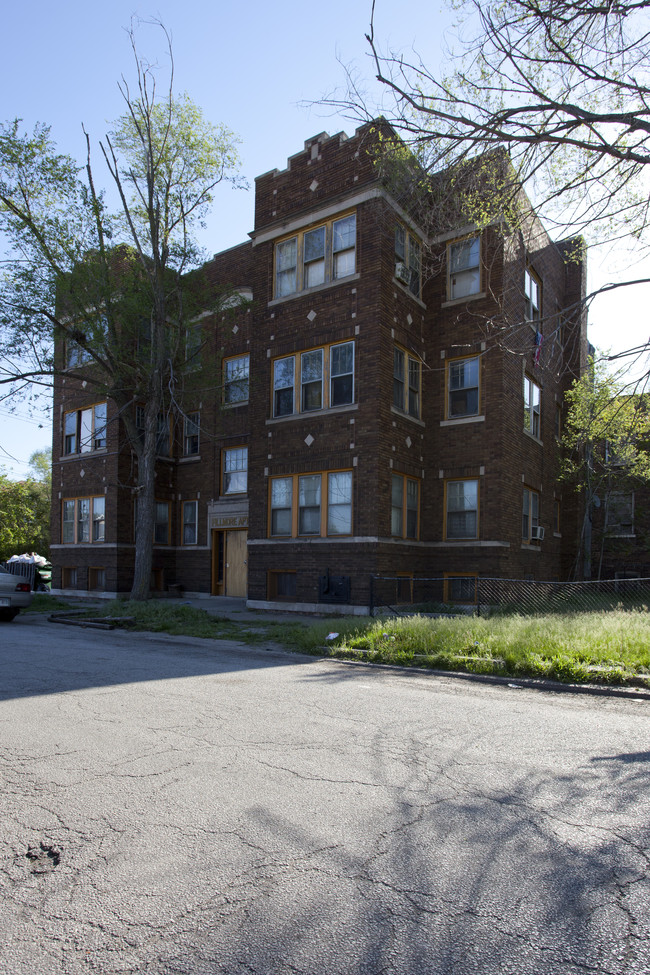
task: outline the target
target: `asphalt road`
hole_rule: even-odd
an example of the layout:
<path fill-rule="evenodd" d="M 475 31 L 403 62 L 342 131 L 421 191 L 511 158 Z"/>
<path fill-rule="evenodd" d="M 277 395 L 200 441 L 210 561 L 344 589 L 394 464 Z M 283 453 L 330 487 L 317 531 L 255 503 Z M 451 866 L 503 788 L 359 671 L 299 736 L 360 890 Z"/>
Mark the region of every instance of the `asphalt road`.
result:
<path fill-rule="evenodd" d="M 26 615 L 0 629 L 0 975 L 74 975 L 91 972 L 155 975 L 358 975 L 634 973 L 650 973 L 650 761 L 649 702 L 542 692 L 324 661 L 227 643 L 62 627 Z"/>

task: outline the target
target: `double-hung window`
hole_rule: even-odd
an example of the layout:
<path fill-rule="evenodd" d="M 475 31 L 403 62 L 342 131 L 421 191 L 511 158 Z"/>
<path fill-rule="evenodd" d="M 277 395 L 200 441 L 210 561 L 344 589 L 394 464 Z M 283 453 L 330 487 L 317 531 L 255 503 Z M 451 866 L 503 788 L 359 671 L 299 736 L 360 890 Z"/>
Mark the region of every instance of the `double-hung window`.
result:
<path fill-rule="evenodd" d="M 524 430 L 536 438 L 541 439 L 541 388 L 529 377 L 524 375 Z"/>
<path fill-rule="evenodd" d="M 522 525 L 522 542 L 529 543 L 538 539 L 539 517 L 539 493 L 529 488 L 524 487 L 523 492 Z"/>
<path fill-rule="evenodd" d="M 106 437 L 107 407 L 106 403 L 98 403 L 93 406 L 80 410 L 69 412 L 64 415 L 64 454 L 83 453 L 101 449 L 106 447 Z"/>
<path fill-rule="evenodd" d="M 198 500 L 184 501 L 182 507 L 183 528 L 182 545 L 193 545 L 197 544 L 198 538 Z"/>
<path fill-rule="evenodd" d="M 222 494 L 246 494 L 247 487 L 248 446 L 241 446 L 223 450 L 223 469 Z"/>
<path fill-rule="evenodd" d="M 606 523 L 606 534 L 617 536 L 634 536 L 634 492 L 625 492 L 617 491 L 611 493 L 607 500 Z"/>
<path fill-rule="evenodd" d="M 171 432 L 171 425 L 170 418 L 163 413 L 159 413 L 157 417 L 156 440 L 156 455 L 161 456 L 170 456 Z M 138 435 L 141 441 L 144 441 L 145 429 L 145 410 L 143 406 L 136 406 L 135 418 Z"/>
<path fill-rule="evenodd" d="M 200 412 L 194 412 L 186 415 L 184 419 L 183 452 L 184 456 L 192 456 L 199 454 L 200 442 Z"/>
<path fill-rule="evenodd" d="M 352 531 L 352 471 L 335 471 L 322 473 L 273 477 L 270 483 L 270 508 L 269 533 L 272 537 L 325 536 L 350 535 Z"/>
<path fill-rule="evenodd" d="M 459 299 L 480 293 L 481 278 L 480 269 L 480 236 L 475 236 L 448 245 L 448 294 L 449 300 Z"/>
<path fill-rule="evenodd" d="M 275 244 L 275 299 L 286 297 L 353 275 L 356 269 L 356 214 L 352 213 L 323 223 Z"/>
<path fill-rule="evenodd" d="M 525 311 L 525 319 L 531 323 L 535 323 L 539 321 L 541 317 L 541 283 L 538 277 L 531 269 L 527 268 L 524 273 Z"/>
<path fill-rule="evenodd" d="M 224 381 L 224 403 L 230 406 L 249 401 L 249 354 L 229 358 L 224 361 L 223 377 Z"/>
<path fill-rule="evenodd" d="M 415 418 L 420 418 L 421 363 L 420 359 L 412 356 L 399 347 L 395 347 L 393 363 L 393 407 Z"/>
<path fill-rule="evenodd" d="M 101 543 L 105 541 L 105 497 L 100 496 L 62 500 L 62 543 L 67 544 L 80 544 Z"/>
<path fill-rule="evenodd" d="M 405 285 L 412 294 L 419 298 L 421 293 L 421 245 L 417 238 L 402 225 L 397 223 L 395 230 L 395 278 Z"/>
<path fill-rule="evenodd" d="M 419 481 L 400 474 L 393 474 L 391 481 L 391 536 L 410 539 L 418 539 L 419 492 Z"/>
<path fill-rule="evenodd" d="M 273 416 L 278 417 L 353 404 L 354 398 L 354 342 L 346 342 L 276 359 L 273 363 Z"/>
<path fill-rule="evenodd" d="M 474 539 L 478 538 L 478 480 L 472 479 L 470 480 L 451 480 L 446 482 L 446 516 L 445 537 L 449 540 Z"/>
<path fill-rule="evenodd" d="M 449 419 L 479 415 L 479 386 L 480 364 L 479 356 L 448 361 L 448 392 L 447 415 Z"/>

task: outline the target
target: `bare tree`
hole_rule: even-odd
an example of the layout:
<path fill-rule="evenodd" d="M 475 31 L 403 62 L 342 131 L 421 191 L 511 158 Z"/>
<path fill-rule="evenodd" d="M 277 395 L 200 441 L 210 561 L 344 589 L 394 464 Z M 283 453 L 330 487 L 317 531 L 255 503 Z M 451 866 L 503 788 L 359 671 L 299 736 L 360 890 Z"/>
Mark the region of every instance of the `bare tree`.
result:
<path fill-rule="evenodd" d="M 159 417 L 178 404 L 188 376 L 188 339 L 196 316 L 208 306 L 197 275 L 187 274 L 202 258 L 193 235 L 212 200 L 213 190 L 223 180 L 232 180 L 237 163 L 236 139 L 228 129 L 208 123 L 188 95 L 175 96 L 171 44 L 163 27 L 170 61 L 167 82 L 159 95 L 156 68 L 138 55 L 133 30 L 129 33 L 136 66 L 136 87 L 120 82 L 126 112 L 100 143 L 101 154 L 120 204 L 112 213 L 96 184 L 88 133 L 86 167 L 78 167 L 70 157 L 57 153 L 47 127 L 39 126 L 30 134 L 21 133 L 19 120 L 0 126 L 0 227 L 9 243 L 0 284 L 0 383 L 10 396 L 50 384 L 53 376 L 62 373 L 99 391 L 115 403 L 137 461 L 136 556 L 132 598 L 147 598 L 150 584 L 155 503 L 154 483 Z M 136 404 L 140 404 L 140 423 L 136 422 Z"/>
<path fill-rule="evenodd" d="M 501 182 L 500 191 L 467 198 L 464 211 L 478 223 L 498 219 L 505 207 L 511 215 L 518 186 L 525 189 L 552 235 L 583 235 L 587 243 L 604 242 L 632 245 L 636 254 L 649 247 L 650 151 L 650 0 L 616 0 L 604 4 L 567 0 L 465 0 L 456 5 L 459 40 L 450 52 L 446 70 L 429 67 L 417 53 L 383 52 L 377 39 L 380 24 L 373 0 L 368 41 L 375 70 L 383 95 L 381 106 L 369 101 L 352 77 L 345 97 L 329 101 L 365 121 L 380 114 L 390 123 L 421 169 L 430 175 L 444 170 L 454 175 L 485 170 L 485 159 L 496 153 L 508 153 L 513 179 Z M 649 279 L 637 275 L 607 287 L 631 287 Z M 387 144 L 388 155 L 401 151 Z M 624 353 L 639 355 L 646 347 Z"/>

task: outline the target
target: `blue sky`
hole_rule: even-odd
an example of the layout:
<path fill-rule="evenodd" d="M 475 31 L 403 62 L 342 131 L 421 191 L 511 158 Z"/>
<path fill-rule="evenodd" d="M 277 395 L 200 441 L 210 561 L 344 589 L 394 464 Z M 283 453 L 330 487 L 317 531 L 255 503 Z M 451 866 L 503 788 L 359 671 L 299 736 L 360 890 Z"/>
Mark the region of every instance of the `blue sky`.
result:
<path fill-rule="evenodd" d="M 241 137 L 242 174 L 252 187 L 247 191 L 222 187 L 201 243 L 212 253 L 244 241 L 253 224 L 254 177 L 273 168 L 283 168 L 288 157 L 301 149 L 306 138 L 321 132 L 354 131 L 354 122 L 313 103 L 345 84 L 344 65 L 352 65 L 356 76 L 373 93 L 372 72 L 365 35 L 369 24 L 371 0 L 331 0 L 318 8 L 291 0 L 232 2 L 228 0 L 188 0 L 183 4 L 166 1 L 149 7 L 115 0 L 107 4 L 62 0 L 57 4 L 26 0 L 20 5 L 5 5 L 3 58 L 0 63 L 0 118 L 20 117 L 30 129 L 35 122 L 47 122 L 60 149 L 83 161 L 85 150 L 82 122 L 96 143 L 124 109 L 117 83 L 121 76 L 133 81 L 133 59 L 126 28 L 134 15 L 161 20 L 173 36 L 176 91 L 187 91 L 211 121 L 224 123 Z M 375 33 L 383 49 L 417 50 L 430 67 L 440 61 L 445 42 L 450 38 L 451 17 L 441 3 L 418 0 L 405 4 L 390 0 L 376 0 Z M 30 417 L 22 403 L 14 416 L 0 403 L 0 468 L 15 477 L 24 476 L 31 451 L 50 445 L 50 420 L 40 415 Z M 622 335 L 631 343 L 648 339 L 648 297 L 629 300 L 614 298 L 592 315 L 592 340 L 601 346 L 620 346 Z M 160 31 L 143 25 L 136 34 L 140 53 L 166 67 L 167 58 Z M 102 171 L 98 153 L 95 158 L 97 175 Z"/>

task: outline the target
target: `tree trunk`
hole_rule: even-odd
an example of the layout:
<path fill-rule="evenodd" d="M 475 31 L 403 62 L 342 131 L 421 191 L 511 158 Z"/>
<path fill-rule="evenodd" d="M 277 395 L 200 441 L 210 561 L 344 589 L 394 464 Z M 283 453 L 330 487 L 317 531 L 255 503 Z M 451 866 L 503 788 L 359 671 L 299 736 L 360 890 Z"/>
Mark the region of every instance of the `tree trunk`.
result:
<path fill-rule="evenodd" d="M 136 509 L 135 532 L 136 536 L 135 547 L 134 574 L 130 598 L 134 600 L 147 600 L 150 594 L 155 520 L 155 467 L 158 427 L 158 402 L 152 398 L 145 404 L 145 428 L 141 451 L 138 452 L 138 488 Z"/>

